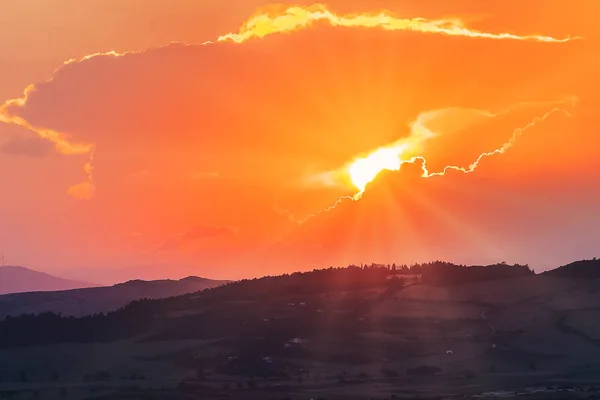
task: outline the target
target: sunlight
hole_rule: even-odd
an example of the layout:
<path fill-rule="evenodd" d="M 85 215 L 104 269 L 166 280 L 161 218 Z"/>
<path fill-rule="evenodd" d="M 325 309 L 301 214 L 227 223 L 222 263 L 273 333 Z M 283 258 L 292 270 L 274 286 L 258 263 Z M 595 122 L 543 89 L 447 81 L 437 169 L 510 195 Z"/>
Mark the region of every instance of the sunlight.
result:
<path fill-rule="evenodd" d="M 403 162 L 401 156 L 407 148 L 406 144 L 385 148 L 381 148 L 365 157 L 356 159 L 348 168 L 348 174 L 352 183 L 362 193 L 365 189 L 366 185 L 374 179 L 381 171 L 385 170 L 398 171 Z"/>

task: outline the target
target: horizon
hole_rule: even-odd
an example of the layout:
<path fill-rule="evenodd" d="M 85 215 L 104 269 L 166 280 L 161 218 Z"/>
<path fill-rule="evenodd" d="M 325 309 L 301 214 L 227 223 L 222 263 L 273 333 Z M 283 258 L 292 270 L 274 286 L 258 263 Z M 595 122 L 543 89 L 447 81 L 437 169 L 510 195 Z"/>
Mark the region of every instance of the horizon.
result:
<path fill-rule="evenodd" d="M 588 259 L 574 260 L 568 263 L 556 266 L 547 270 L 537 271 L 526 263 L 508 263 L 504 261 L 488 264 L 462 264 L 441 260 L 436 260 L 420 263 L 405 264 L 401 263 L 352 263 L 342 266 L 331 265 L 327 267 L 307 269 L 276 273 L 278 274 L 250 276 L 231 279 L 193 275 L 170 277 L 138 278 L 134 277 L 116 281 L 111 281 L 97 282 L 72 279 L 67 276 L 49 274 L 45 272 L 22 266 L 10 265 L 1 265 L 0 269 L 4 268 L 23 269 L 32 272 L 45 274 L 51 277 L 70 281 L 74 283 L 84 285 L 74 287 L 74 289 L 83 288 L 108 287 L 136 281 L 150 282 L 157 281 L 181 281 L 190 278 L 196 278 L 214 281 L 231 282 L 235 282 L 273 277 L 277 277 L 300 273 L 300 274 L 333 269 L 360 268 L 386 268 L 392 270 L 394 267 L 411 269 L 439 263 L 464 268 L 483 268 L 499 266 L 508 267 L 525 267 L 532 271 L 534 275 L 541 275 L 547 272 L 558 270 L 569 265 L 597 261 L 598 257 Z M 61 289 L 64 290 L 73 290 L 71 289 Z"/>

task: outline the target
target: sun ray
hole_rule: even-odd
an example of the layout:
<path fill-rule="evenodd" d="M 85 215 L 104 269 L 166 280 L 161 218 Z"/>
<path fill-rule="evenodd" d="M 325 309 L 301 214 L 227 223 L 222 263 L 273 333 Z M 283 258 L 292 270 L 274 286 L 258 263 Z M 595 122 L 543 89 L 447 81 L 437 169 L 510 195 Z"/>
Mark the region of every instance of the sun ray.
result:
<path fill-rule="evenodd" d="M 508 140 L 499 147 L 493 150 L 481 153 L 472 163 L 465 167 L 457 165 L 447 165 L 441 171 L 431 172 L 427 166 L 427 159 L 421 155 L 403 157 L 408 154 L 417 152 L 424 141 L 436 136 L 436 133 L 427 128 L 422 119 L 427 113 L 421 114 L 411 126 L 411 135 L 401 139 L 387 146 L 384 146 L 354 160 L 336 171 L 331 171 L 325 174 L 333 179 L 344 179 L 349 182 L 358 190 L 354 195 L 339 197 L 333 205 L 301 219 L 295 219 L 297 223 L 301 224 L 314 217 L 332 211 L 345 201 L 359 201 L 370 183 L 384 170 L 399 171 L 404 164 L 419 164 L 422 171 L 421 178 L 430 178 L 444 176 L 449 170 L 469 174 L 475 172 L 481 161 L 485 158 L 506 153 L 525 132 L 555 114 L 562 114 L 571 118 L 571 113 L 564 108 L 554 107 L 540 116 L 535 117 L 527 124 L 514 130 Z M 569 97 L 564 100 L 556 101 L 519 103 L 495 114 L 480 110 L 481 115 L 492 117 L 507 113 L 519 106 L 532 105 L 561 104 L 574 106 L 577 100 L 573 97 Z"/>

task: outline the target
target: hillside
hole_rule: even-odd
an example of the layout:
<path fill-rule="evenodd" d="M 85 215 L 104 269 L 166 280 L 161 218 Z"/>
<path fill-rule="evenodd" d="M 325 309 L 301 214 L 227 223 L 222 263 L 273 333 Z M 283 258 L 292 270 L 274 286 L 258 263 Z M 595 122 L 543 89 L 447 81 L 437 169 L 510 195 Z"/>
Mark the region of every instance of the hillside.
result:
<path fill-rule="evenodd" d="M 347 293 L 351 296 L 359 296 L 363 290 L 374 290 L 386 297 L 405 285 L 412 285 L 422 282 L 433 287 L 446 286 L 451 287 L 469 283 L 521 279 L 535 276 L 527 266 L 499 264 L 487 267 L 466 267 L 438 261 L 414 266 L 387 266 L 374 264 L 362 267 L 333 268 L 240 281 L 221 286 L 222 282 L 217 281 L 213 288 L 197 294 L 190 294 L 160 300 L 150 285 L 173 284 L 173 281 L 131 281 L 117 286 L 64 292 L 29 294 L 28 298 L 35 299 L 36 295 L 48 299 L 47 303 L 64 301 L 66 312 L 63 317 L 52 314 L 52 310 L 37 317 L 13 318 L 0 326 L 0 346 L 12 343 L 29 344 L 60 342 L 74 340 L 82 342 L 120 339 L 151 332 L 163 326 L 172 331 L 171 316 L 203 314 L 206 310 L 228 309 L 229 304 L 239 302 L 241 306 L 237 311 L 216 312 L 215 316 L 219 320 L 241 312 L 246 316 L 255 312 L 244 305 L 248 302 L 265 301 L 269 304 L 283 298 L 325 296 Z M 72 315 L 78 304 L 86 301 L 86 295 L 97 294 L 97 308 L 106 309 L 106 304 L 111 304 L 114 310 L 119 294 L 123 295 L 122 305 L 132 300 L 136 300 L 122 309 L 103 315 L 86 318 L 72 319 L 64 316 Z M 12 315 L 19 315 L 10 301 L 6 305 Z M 181 334 L 192 335 L 193 329 L 184 328 Z M 47 333 L 41 338 L 35 333 L 42 329 Z M 186 284 L 196 282 L 197 278 L 187 278 Z M 212 321 L 213 329 L 218 329 L 219 321 Z M 233 320 L 236 325 L 241 321 Z"/>
<path fill-rule="evenodd" d="M 41 272 L 18 266 L 5 266 L 0 268 L 0 294 L 17 293 L 39 291 L 54 291 L 93 287 L 98 286 L 91 283 L 66 279 L 54 276 Z"/>
<path fill-rule="evenodd" d="M 583 260 L 574 262 L 543 273 L 543 275 L 556 277 L 576 279 L 600 279 L 600 260 L 595 258 L 591 260 Z"/>
<path fill-rule="evenodd" d="M 54 396 L 56 385 L 46 382 L 58 368 L 62 385 L 69 387 L 69 394 L 86 399 L 91 390 L 107 399 L 151 397 L 160 385 L 162 397 L 174 399 L 198 398 L 215 399 L 315 398 L 330 399 L 416 398 L 483 398 L 558 399 L 588 393 L 600 370 L 599 281 L 580 280 L 533 274 L 526 266 L 462 267 L 440 262 L 415 266 L 379 266 L 336 268 L 235 282 L 200 292 L 164 299 L 135 301 L 113 313 L 79 318 L 67 318 L 51 314 L 10 318 L 0 323 L 0 367 L 7 377 L 0 387 L 23 390 L 34 387 Z M 25 369 L 28 380 L 27 386 L 17 381 Z M 56 362 L 64 356 L 71 361 L 59 367 Z"/>
<path fill-rule="evenodd" d="M 34 292 L 9 294 L 0 296 L 0 319 L 4 319 L 7 315 L 16 316 L 23 314 L 34 314 L 50 312 L 67 316 L 79 316 L 112 311 L 124 306 L 133 300 L 166 298 L 199 291 L 226 283 L 226 281 L 213 280 L 196 277 L 189 277 L 179 280 L 168 280 L 146 281 L 137 280 L 111 286 L 47 292 Z"/>

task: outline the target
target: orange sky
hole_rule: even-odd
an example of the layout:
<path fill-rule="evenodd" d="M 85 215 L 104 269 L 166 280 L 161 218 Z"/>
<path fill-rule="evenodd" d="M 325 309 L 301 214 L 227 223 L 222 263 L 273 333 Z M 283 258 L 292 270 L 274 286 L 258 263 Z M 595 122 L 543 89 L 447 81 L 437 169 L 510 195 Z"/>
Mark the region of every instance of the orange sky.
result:
<path fill-rule="evenodd" d="M 39 0 L 7 0 L 0 18 L 0 122 L 0 222 L 0 248 L 9 263 L 101 283 L 133 278 L 181 277 L 192 274 L 210 277 L 236 278 L 363 262 L 415 262 L 442 259 L 461 263 L 522 262 L 541 270 L 576 259 L 597 256 L 597 241 L 600 236 L 600 162 L 598 53 L 600 31 L 594 19 L 600 6 L 590 1 L 533 1 L 521 2 L 465 0 L 448 1 L 334 0 L 314 3 L 255 0 L 160 1 L 156 0 L 67 0 L 51 3 Z M 379 174 L 363 191 L 352 185 L 347 166 L 381 148 L 390 149 L 397 166 Z"/>

